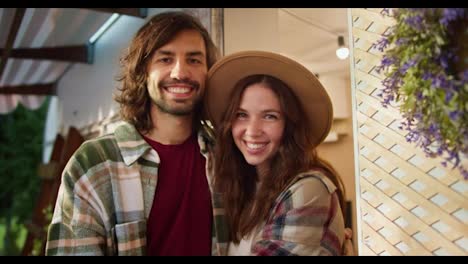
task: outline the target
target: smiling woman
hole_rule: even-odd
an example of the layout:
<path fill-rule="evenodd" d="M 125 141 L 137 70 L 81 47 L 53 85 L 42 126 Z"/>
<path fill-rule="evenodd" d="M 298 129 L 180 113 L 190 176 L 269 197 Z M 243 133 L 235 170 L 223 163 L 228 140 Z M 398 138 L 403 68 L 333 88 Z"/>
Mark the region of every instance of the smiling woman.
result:
<path fill-rule="evenodd" d="M 321 157 L 333 164 L 338 173 L 342 176 L 347 192 L 347 199 L 356 206 L 356 190 L 355 165 L 353 143 L 354 134 L 353 127 L 350 85 L 351 81 L 349 60 L 339 60 L 335 53 L 338 46 L 337 39 L 340 35 L 344 36 L 345 44 L 351 45 L 352 40 L 348 38 L 348 10 L 343 8 L 227 8 L 224 11 L 224 50 L 226 55 L 245 50 L 260 50 L 276 52 L 296 60 L 316 75 L 327 90 L 333 105 L 333 119 L 331 131 L 323 144 L 318 145 L 317 150 Z M 351 208 L 353 219 L 353 230 L 358 231 L 355 206 Z M 359 233 L 354 233 L 355 238 Z"/>
<path fill-rule="evenodd" d="M 217 241 L 218 254 L 239 255 L 341 255 L 345 236 L 344 230 L 345 194 L 341 179 L 332 167 L 316 154 L 316 148 L 325 138 L 330 130 L 333 114 L 331 102 L 326 91 L 315 75 L 294 60 L 276 53 L 261 51 L 244 51 L 230 54 L 219 61 L 209 70 L 205 100 L 206 111 L 217 132 L 214 156 L 213 190 L 219 200 L 214 202 L 217 211 L 222 212 L 216 219 L 215 227 L 229 241 Z"/>
<path fill-rule="evenodd" d="M 269 88 L 275 80 L 266 78 L 260 82 L 254 83 L 245 90 L 240 100 L 241 102 L 232 125 L 232 134 L 235 143 L 243 155 L 247 163 L 257 167 L 260 182 L 262 177 L 268 174 L 273 154 L 277 152 L 281 142 L 285 124 L 285 118 L 278 98 L 274 92 Z"/>

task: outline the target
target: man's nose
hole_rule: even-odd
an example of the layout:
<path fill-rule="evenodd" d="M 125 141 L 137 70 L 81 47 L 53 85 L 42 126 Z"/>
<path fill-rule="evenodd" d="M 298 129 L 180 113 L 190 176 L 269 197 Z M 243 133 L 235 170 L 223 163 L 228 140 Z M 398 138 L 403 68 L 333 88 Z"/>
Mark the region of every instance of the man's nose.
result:
<path fill-rule="evenodd" d="M 177 61 L 171 71 L 170 77 L 174 79 L 182 80 L 188 78 L 190 78 L 190 72 L 187 64 L 183 61 Z"/>

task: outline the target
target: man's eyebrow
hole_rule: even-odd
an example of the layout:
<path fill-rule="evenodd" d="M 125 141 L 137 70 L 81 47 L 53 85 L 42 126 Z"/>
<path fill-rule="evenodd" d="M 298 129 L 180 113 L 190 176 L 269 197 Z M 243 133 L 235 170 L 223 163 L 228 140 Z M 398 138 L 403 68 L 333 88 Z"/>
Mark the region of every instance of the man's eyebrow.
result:
<path fill-rule="evenodd" d="M 191 51 L 186 53 L 186 55 L 189 57 L 201 56 L 203 57 L 206 55 L 201 51 Z M 155 52 L 159 55 L 161 55 L 174 56 L 175 54 L 174 52 L 166 50 L 158 50 Z"/>
<path fill-rule="evenodd" d="M 195 51 L 191 52 L 188 52 L 187 55 L 190 56 L 203 56 L 204 58 L 205 54 L 201 51 Z"/>
<path fill-rule="evenodd" d="M 157 50 L 156 53 L 162 55 L 174 55 L 174 52 L 169 51 L 165 50 Z"/>

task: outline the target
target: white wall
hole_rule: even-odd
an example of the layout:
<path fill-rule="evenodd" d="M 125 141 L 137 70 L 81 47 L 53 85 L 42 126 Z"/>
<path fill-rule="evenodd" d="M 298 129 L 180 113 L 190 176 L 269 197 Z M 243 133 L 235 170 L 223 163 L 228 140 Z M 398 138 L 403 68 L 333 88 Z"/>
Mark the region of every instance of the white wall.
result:
<path fill-rule="evenodd" d="M 278 18 L 278 11 L 274 8 L 226 8 L 224 11 L 224 35 L 225 55 L 244 50 L 255 49 L 275 52 L 279 52 Z"/>
<path fill-rule="evenodd" d="M 285 19 L 281 20 L 278 8 L 224 8 L 224 33 L 225 55 L 240 51 L 249 50 L 262 50 L 280 53 L 297 61 L 307 68 L 315 73 L 320 73 L 319 79 L 326 89 L 332 101 L 334 112 L 334 118 L 340 119 L 349 118 L 351 115 L 349 110 L 350 104 L 345 95 L 346 90 L 350 90 L 349 72 L 349 66 L 344 69 L 337 66 L 336 62 L 343 63 L 334 56 L 334 48 L 333 51 L 333 56 L 320 59 L 312 63 L 304 58 L 317 51 L 307 46 L 297 46 L 301 47 L 298 53 L 297 47 L 281 44 L 288 37 L 288 43 L 292 42 L 297 43 L 307 43 L 308 39 L 316 37 L 308 34 L 304 29 L 310 29 L 309 25 L 302 25 L 304 28 L 295 27 Z M 282 32 L 297 32 L 301 32 L 296 34 L 283 35 Z M 318 44 L 324 40 L 316 39 Z M 330 36 L 326 35 L 326 40 Z M 326 70 L 330 68 L 334 70 Z"/>
<path fill-rule="evenodd" d="M 333 107 L 333 114 L 335 119 L 342 119 L 351 117 L 351 108 L 350 106 L 351 102 L 351 98 L 346 96 L 347 92 L 351 90 L 350 80 L 343 75 L 333 74 L 324 74 L 319 76 L 319 79 L 327 91 L 331 99 Z"/>

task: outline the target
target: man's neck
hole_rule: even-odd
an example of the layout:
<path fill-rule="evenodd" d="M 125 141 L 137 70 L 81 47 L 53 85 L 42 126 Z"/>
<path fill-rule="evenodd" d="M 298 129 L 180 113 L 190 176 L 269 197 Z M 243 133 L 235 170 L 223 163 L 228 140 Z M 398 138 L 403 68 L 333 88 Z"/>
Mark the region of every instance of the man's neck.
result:
<path fill-rule="evenodd" d="M 158 107 L 153 105 L 151 109 L 151 117 L 153 125 L 153 128 L 144 135 L 149 138 L 162 144 L 169 145 L 175 145 L 183 143 L 192 133 L 193 118 L 193 114 L 184 116 L 179 116 L 166 113 L 161 111 Z"/>

